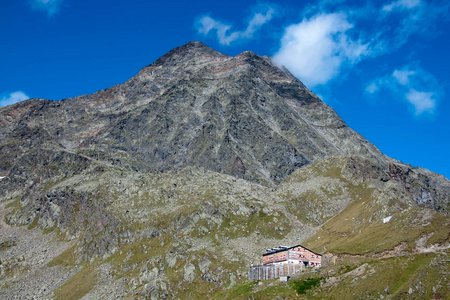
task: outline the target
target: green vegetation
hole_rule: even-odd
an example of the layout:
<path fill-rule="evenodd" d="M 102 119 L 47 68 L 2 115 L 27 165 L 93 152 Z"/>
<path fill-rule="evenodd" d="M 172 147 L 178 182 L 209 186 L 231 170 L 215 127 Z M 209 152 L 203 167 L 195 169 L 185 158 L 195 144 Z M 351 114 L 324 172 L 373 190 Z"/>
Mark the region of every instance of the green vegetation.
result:
<path fill-rule="evenodd" d="M 312 295 L 310 292 L 316 290 L 320 285 L 324 278 L 314 277 L 303 278 L 293 279 L 287 283 L 282 283 L 277 279 L 259 282 L 259 284 L 255 281 L 245 281 L 227 290 L 217 292 L 212 299 L 273 299 L 277 298 L 288 299 L 306 299 Z"/>
<path fill-rule="evenodd" d="M 277 218 L 272 215 L 265 214 L 261 208 L 257 213 L 253 213 L 248 216 L 242 215 L 235 215 L 231 212 L 225 217 L 218 229 L 218 234 L 232 238 L 236 238 L 242 236 L 247 236 L 256 231 L 260 232 L 264 236 L 275 238 L 281 238 L 290 231 L 291 227 L 286 218 L 281 217 Z"/>
<path fill-rule="evenodd" d="M 16 245 L 16 242 L 13 240 L 4 240 L 6 241 L 1 241 L 0 244 L 0 251 L 4 251 Z"/>
<path fill-rule="evenodd" d="M 77 261 L 76 251 L 76 247 L 72 246 L 64 251 L 59 255 L 51 260 L 47 265 L 50 267 L 59 266 L 63 266 L 67 267 L 76 265 Z"/>
<path fill-rule="evenodd" d="M 337 274 L 340 275 L 347 273 L 355 269 L 358 266 L 354 265 L 343 264 L 339 266 L 338 266 L 337 270 Z"/>
<path fill-rule="evenodd" d="M 45 193 L 49 192 L 50 191 L 55 188 L 58 184 L 62 183 L 62 182 L 67 179 L 65 177 L 61 177 L 56 179 L 55 178 L 48 180 L 41 186 L 41 190 Z M 53 169 L 57 172 L 58 172 L 58 169 Z"/>
<path fill-rule="evenodd" d="M 382 297 L 393 299 L 404 299 L 409 297 L 420 299 L 444 299 L 450 292 L 448 284 L 450 278 L 447 260 L 448 254 L 438 254 L 432 253 L 377 259 L 360 259 L 351 265 L 345 262 L 323 268 L 317 276 L 306 273 L 302 274 L 298 278 L 294 278 L 286 284 L 277 280 L 263 281 L 259 283 L 246 281 L 242 282 L 232 288 L 215 293 L 212 299 L 273 299 L 277 297 L 284 299 L 376 299 Z M 412 289 L 413 295 L 408 294 Z"/>
<path fill-rule="evenodd" d="M 212 299 L 222 300 L 223 299 L 246 300 L 251 299 L 257 300 L 274 299 L 280 298 L 281 299 L 304 299 L 303 296 L 299 295 L 290 285 L 285 283 L 281 283 L 277 280 L 272 280 L 270 281 L 264 281 L 260 282 L 252 281 L 246 281 L 242 282 L 231 288 L 224 290 L 219 291 L 214 294 L 211 298 Z"/>
<path fill-rule="evenodd" d="M 445 262 L 447 255 L 425 254 L 408 256 L 394 257 L 385 259 L 373 260 L 360 266 L 357 272 L 353 271 L 334 278 L 336 284 L 323 286 L 320 290 L 316 290 L 313 298 L 322 299 L 347 299 L 349 294 L 354 298 L 380 298 L 380 296 L 388 297 L 392 299 L 405 299 L 408 295 L 409 288 L 412 288 L 415 298 L 426 299 L 432 299 L 437 294 L 444 295 L 448 295 L 449 289 L 448 284 L 449 280 L 448 267 Z"/>
<path fill-rule="evenodd" d="M 445 258 L 436 254 L 414 254 L 418 247 L 427 247 L 436 243 L 441 245 L 449 241 L 450 221 L 447 217 L 432 210 L 416 207 L 412 207 L 368 182 L 356 184 L 349 180 L 336 161 L 330 160 L 330 164 L 318 164 L 298 170 L 275 190 L 249 186 L 239 186 L 219 184 L 216 177 L 185 177 L 171 174 L 134 177 L 130 175 L 104 175 L 101 179 L 83 177 L 86 185 L 109 187 L 100 189 L 95 195 L 100 200 L 111 199 L 104 210 L 120 220 L 120 229 L 134 234 L 132 243 L 119 243 L 116 251 L 106 259 L 96 258 L 94 262 L 86 263 L 80 271 L 64 283 L 55 293 L 56 299 L 75 299 L 83 296 L 93 288 L 97 279 L 96 268 L 103 263 L 110 265 L 114 279 L 120 279 L 135 296 L 148 296 L 148 286 L 177 299 L 276 299 L 346 299 L 351 295 L 357 298 L 406 298 L 411 286 L 417 298 L 445 297 L 448 293 L 448 264 L 443 263 Z M 285 283 L 275 280 L 252 282 L 245 279 L 249 258 L 240 245 L 254 238 L 257 243 L 247 248 L 253 251 L 263 243 L 274 244 L 281 238 L 296 239 L 290 232 L 297 220 L 305 224 L 320 226 L 315 235 L 300 243 L 318 252 L 333 254 L 332 261 L 321 269 L 307 270 Z M 74 245 L 48 263 L 48 267 L 62 266 L 74 270 L 79 262 Z M 7 204 L 12 208 L 20 206 L 20 201 L 16 199 Z M 43 229 L 43 233 L 59 232 L 58 227 Z M 116 177 L 125 183 L 105 184 Z M 390 222 L 383 224 L 382 218 L 392 214 Z M 39 219 L 35 218 L 29 228 L 37 227 Z M 73 209 L 77 214 L 80 209 L 75 203 Z M 84 226 L 91 226 L 86 218 Z"/>
<path fill-rule="evenodd" d="M 308 278 L 301 280 L 293 280 L 289 282 L 289 286 L 290 286 L 299 294 L 306 294 L 307 291 L 315 287 L 319 286 L 323 278 L 317 278 L 311 277 L 313 278 Z"/>
<path fill-rule="evenodd" d="M 208 295 L 217 295 L 216 299 L 228 299 L 225 295 L 229 290 L 234 291 L 237 286 L 238 288 L 237 294 L 244 292 L 248 287 L 241 287 L 242 279 L 236 278 L 237 285 L 233 286 L 229 276 L 233 273 L 235 276 L 237 271 L 246 272 L 246 264 L 239 260 L 231 260 L 223 255 L 222 251 L 219 246 L 218 248 L 205 249 L 192 251 L 186 257 L 177 259 L 177 263 L 172 267 L 165 265 L 164 272 L 169 282 L 176 284 L 177 289 L 175 298 L 186 299 L 201 299 Z M 184 268 L 187 263 L 191 263 L 196 267 L 195 274 L 195 278 L 193 282 L 187 282 L 183 280 Z M 207 259 L 209 263 L 207 268 L 207 272 L 214 280 L 210 282 L 202 278 L 202 273 L 199 268 L 203 259 Z"/>
<path fill-rule="evenodd" d="M 251 297 L 242 297 L 239 299 L 254 299 L 256 300 L 275 299 L 279 298 L 284 299 L 305 299 L 304 295 L 298 295 L 297 292 L 285 283 L 274 282 L 273 285 L 267 285 L 269 286 L 254 291 L 251 295 Z"/>
<path fill-rule="evenodd" d="M 53 293 L 56 300 L 66 300 L 79 299 L 81 298 L 94 288 L 97 280 L 97 274 L 94 266 L 87 266 L 80 271 L 69 279 Z"/>
<path fill-rule="evenodd" d="M 134 242 L 122 244 L 120 248 L 112 255 L 106 259 L 105 263 L 110 263 L 113 267 L 113 273 L 116 277 L 123 278 L 133 278 L 139 275 L 141 264 L 154 257 L 160 256 L 169 251 L 172 242 L 170 237 L 166 236 L 163 238 L 146 238 L 134 241 Z"/>
<path fill-rule="evenodd" d="M 287 207 L 300 220 L 316 226 L 323 224 L 318 232 L 306 241 L 305 245 L 322 252 L 356 254 L 375 253 L 393 249 L 400 244 L 406 244 L 408 250 L 415 249 L 417 240 L 423 237 L 428 237 L 427 245 L 449 242 L 450 230 L 450 221 L 447 217 L 432 210 L 418 207 L 407 207 L 404 203 L 394 198 L 381 198 L 374 189 L 364 184 L 355 184 L 342 175 L 342 162 L 338 159 L 331 159 L 313 164 L 305 169 L 301 169 L 291 174 L 280 190 L 280 196 L 286 199 L 292 199 L 291 205 Z M 335 185 L 328 181 L 326 187 L 320 186 L 315 189 L 302 191 L 297 198 L 292 195 L 289 184 L 293 185 L 300 180 L 307 180 L 312 177 L 327 178 L 340 182 Z M 333 212 L 330 219 L 322 212 L 334 207 L 337 197 L 342 197 L 348 194 L 349 204 L 339 213 Z M 392 215 L 392 220 L 385 224 L 381 220 L 388 215 Z M 381 213 L 387 207 L 391 208 L 390 212 Z"/>
<path fill-rule="evenodd" d="M 27 228 L 30 230 L 36 228 L 38 226 L 39 218 L 40 217 L 35 217 L 31 223 L 29 224 Z"/>
<path fill-rule="evenodd" d="M 55 229 L 56 231 L 58 227 L 56 226 L 51 226 L 53 227 L 48 227 L 43 229 L 43 234 L 49 234 L 55 231 Z"/>
<path fill-rule="evenodd" d="M 306 168 L 297 170 L 287 178 L 285 182 L 280 185 L 277 193 L 279 197 L 290 203 L 285 207 L 302 222 L 314 226 L 320 226 L 333 217 L 350 202 L 362 200 L 372 200 L 372 192 L 374 191 L 363 184 L 354 184 L 352 180 L 348 180 L 342 173 L 342 168 L 343 162 L 336 158 L 312 164 Z M 298 185 L 305 182 L 308 181 L 304 189 L 299 189 Z"/>
<path fill-rule="evenodd" d="M 310 190 L 302 191 L 298 196 L 294 196 L 289 192 L 279 195 L 290 203 L 287 206 L 288 211 L 295 216 L 299 220 L 304 223 L 314 226 L 319 226 L 333 216 L 339 209 L 339 208 L 333 198 L 339 197 L 344 198 L 344 190 L 335 189 L 333 191 L 322 189 L 322 191 L 314 190 Z M 332 197 L 328 194 L 333 193 Z"/>
<path fill-rule="evenodd" d="M 255 281 L 246 281 L 244 282 L 239 284 L 229 289 L 219 292 L 215 294 L 213 299 L 236 299 L 241 296 L 246 296 L 252 293 L 253 290 L 257 282 Z"/>
<path fill-rule="evenodd" d="M 5 207 L 7 209 L 13 209 L 11 210 L 16 211 L 22 208 L 22 205 L 19 198 L 15 198 L 6 204 Z"/>
<path fill-rule="evenodd" d="M 416 248 L 416 241 L 423 236 L 432 235 L 426 245 L 435 243 L 448 241 L 450 232 L 450 220 L 443 215 L 427 209 L 413 207 L 405 211 L 393 214 L 392 220 L 385 224 L 380 221 L 382 219 L 369 222 L 374 209 L 362 201 L 357 201 L 350 204 L 343 212 L 332 219 L 327 223 L 313 236 L 305 242 L 306 245 L 320 251 L 327 251 L 335 253 L 362 254 L 372 252 L 380 252 L 393 249 L 398 245 L 405 242 L 409 250 Z M 426 213 L 430 214 L 430 220 L 422 223 L 420 218 Z"/>

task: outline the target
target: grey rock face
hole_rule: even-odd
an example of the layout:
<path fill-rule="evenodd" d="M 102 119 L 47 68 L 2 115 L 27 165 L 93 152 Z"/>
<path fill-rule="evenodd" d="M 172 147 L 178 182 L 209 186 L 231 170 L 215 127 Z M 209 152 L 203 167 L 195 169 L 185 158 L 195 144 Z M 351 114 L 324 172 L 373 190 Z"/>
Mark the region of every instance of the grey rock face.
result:
<path fill-rule="evenodd" d="M 198 42 L 191 42 L 168 53 L 125 83 L 94 94 L 56 102 L 33 100 L 0 110 L 1 135 L 0 149 L 7 154 L 0 159 L 0 172 L 7 173 L 16 168 L 20 159 L 35 149 L 56 149 L 110 164 L 146 171 L 167 171 L 189 166 L 195 166 L 266 184 L 277 183 L 297 168 L 324 157 L 339 154 L 354 154 L 381 159 L 382 155 L 377 149 L 353 131 L 325 104 L 288 72 L 277 67 L 267 58 L 248 52 L 232 57 L 221 54 Z"/>
<path fill-rule="evenodd" d="M 192 282 L 195 278 L 195 266 L 192 264 L 190 263 L 186 265 L 184 269 L 184 280 L 188 282 Z"/>

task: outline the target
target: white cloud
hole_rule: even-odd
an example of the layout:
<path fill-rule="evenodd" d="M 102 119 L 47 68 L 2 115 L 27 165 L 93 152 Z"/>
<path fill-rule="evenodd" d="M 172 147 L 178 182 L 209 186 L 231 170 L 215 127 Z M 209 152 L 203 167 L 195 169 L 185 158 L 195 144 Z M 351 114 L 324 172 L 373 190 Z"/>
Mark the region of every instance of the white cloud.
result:
<path fill-rule="evenodd" d="M 412 104 L 415 110 L 415 115 L 419 115 L 425 112 L 430 112 L 434 111 L 436 104 L 436 100 L 434 94 L 430 92 L 424 92 L 418 91 L 414 89 L 411 89 L 411 90 L 407 92 L 406 97 L 410 104 Z"/>
<path fill-rule="evenodd" d="M 400 85 L 408 85 L 410 81 L 411 76 L 415 75 L 416 72 L 408 69 L 403 69 L 401 70 L 394 70 L 392 74 L 392 75 Z"/>
<path fill-rule="evenodd" d="M 450 7 L 450 2 L 439 0 L 434 1 L 416 0 L 397 0 L 383 6 L 378 16 L 377 25 L 380 35 L 386 47 L 385 52 L 396 50 L 401 47 L 414 36 L 430 36 L 437 33 L 436 26 L 438 22 L 447 21 Z"/>
<path fill-rule="evenodd" d="M 17 91 L 10 93 L 3 96 L 0 96 L 0 107 L 9 105 L 25 100 L 29 99 L 30 97 L 25 94 L 24 92 L 20 91 Z"/>
<path fill-rule="evenodd" d="M 400 10 L 411 9 L 417 7 L 421 5 L 421 0 L 396 0 L 398 1 L 393 1 L 388 4 L 384 5 L 382 8 L 382 10 L 386 12 L 390 12 L 396 10 Z"/>
<path fill-rule="evenodd" d="M 373 94 L 379 91 L 380 88 L 379 83 L 375 82 L 372 82 L 366 86 L 365 91 L 370 94 Z"/>
<path fill-rule="evenodd" d="M 291 72 L 308 86 L 313 86 L 324 84 L 337 75 L 345 64 L 352 64 L 357 62 L 364 56 L 368 54 L 368 45 L 360 40 L 352 38 L 349 33 L 353 26 L 342 13 L 332 13 L 328 14 L 320 14 L 287 27 L 281 40 L 281 47 L 272 58 L 275 62 L 288 68 Z"/>
<path fill-rule="evenodd" d="M 272 19 L 275 11 L 272 7 L 266 7 L 263 12 L 258 12 L 254 13 L 248 23 L 246 28 L 241 31 L 231 31 L 232 26 L 221 22 L 214 19 L 208 16 L 201 17 L 196 25 L 198 33 L 205 35 L 215 31 L 218 41 L 223 45 L 229 45 L 234 42 L 238 40 L 250 39 L 254 36 L 255 32 Z"/>
<path fill-rule="evenodd" d="M 49 16 L 53 16 L 55 14 L 59 12 L 61 4 L 62 4 L 63 0 L 29 0 L 29 2 L 32 8 L 37 10 L 46 12 Z"/>
<path fill-rule="evenodd" d="M 385 92 L 391 93 L 396 97 L 393 97 L 402 99 L 411 106 L 415 115 L 420 115 L 434 112 L 443 93 L 441 88 L 434 77 L 429 73 L 418 67 L 407 66 L 395 70 L 390 74 L 378 78 L 367 84 L 365 90 L 367 94 L 374 95 L 378 93 Z"/>
<path fill-rule="evenodd" d="M 395 0 L 383 5 L 373 5 L 370 1 L 363 5 L 353 5 L 341 0 L 332 1 L 328 0 L 323 0 L 305 8 L 305 17 L 298 23 L 288 25 L 285 30 L 280 42 L 281 46 L 274 55 L 274 61 L 288 69 L 308 86 L 323 85 L 340 74 L 346 66 L 353 65 L 364 59 L 383 55 L 394 52 L 400 48 L 413 37 L 423 34 L 429 35 L 437 31 L 432 29 L 438 21 L 445 21 L 450 7 L 450 3 L 440 0 L 432 2 L 421 0 Z M 397 73 L 397 79 L 401 81 L 407 81 L 410 74 Z M 377 90 L 375 84 L 367 88 L 373 91 Z"/>

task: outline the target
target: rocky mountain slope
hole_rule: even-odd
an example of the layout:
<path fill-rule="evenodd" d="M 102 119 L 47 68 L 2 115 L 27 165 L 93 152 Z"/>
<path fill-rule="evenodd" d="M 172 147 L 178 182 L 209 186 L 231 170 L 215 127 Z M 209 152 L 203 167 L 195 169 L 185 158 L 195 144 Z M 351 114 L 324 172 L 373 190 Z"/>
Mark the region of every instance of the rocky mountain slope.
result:
<path fill-rule="evenodd" d="M 3 220 L 0 237 L 0 298 L 75 298 L 147 297 L 154 298 L 271 298 L 279 294 L 290 298 L 303 297 L 287 286 L 254 286 L 245 281 L 246 268 L 257 261 L 262 250 L 276 245 L 304 243 L 325 254 L 329 261 L 322 276 L 323 283 L 306 296 L 322 298 L 322 292 L 338 296 L 351 286 L 354 273 L 367 274 L 362 279 L 360 297 L 390 296 L 413 295 L 448 295 L 449 269 L 445 262 L 449 247 L 450 221 L 450 182 L 443 177 L 419 168 L 413 168 L 387 157 L 345 124 L 332 110 L 287 71 L 276 66 L 267 58 L 248 52 L 232 57 L 221 54 L 198 42 L 191 42 L 169 52 L 123 84 L 89 95 L 58 101 L 34 99 L 0 109 L 0 177 L 0 216 Z M 382 277 L 385 260 L 395 257 L 409 274 L 394 280 Z M 431 262 L 436 265 L 434 276 L 422 277 Z M 424 264 L 409 269 L 417 255 Z"/>
<path fill-rule="evenodd" d="M 9 153 L 0 162 L 0 170 L 4 172 L 11 169 L 13 162 L 31 150 L 40 147 L 71 151 L 116 165 L 143 171 L 162 171 L 175 170 L 187 166 L 195 166 L 265 184 L 278 182 L 297 168 L 323 157 L 336 154 L 358 154 L 380 158 L 380 152 L 349 128 L 334 112 L 314 95 L 300 82 L 288 73 L 274 66 L 268 58 L 259 57 L 249 51 L 235 57 L 225 56 L 199 43 L 193 42 L 171 51 L 124 84 L 90 95 L 58 102 L 36 100 L 24 103 L 20 107 L 11 107 L 2 112 L 2 152 Z"/>

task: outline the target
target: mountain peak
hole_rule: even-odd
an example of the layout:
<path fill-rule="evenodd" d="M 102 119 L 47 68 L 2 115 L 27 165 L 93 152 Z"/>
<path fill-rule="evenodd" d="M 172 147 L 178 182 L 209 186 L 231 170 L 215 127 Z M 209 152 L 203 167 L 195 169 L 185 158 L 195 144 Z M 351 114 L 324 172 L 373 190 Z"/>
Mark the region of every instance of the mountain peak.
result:
<path fill-rule="evenodd" d="M 189 48 L 198 49 L 203 49 L 205 48 L 213 50 L 213 49 L 209 47 L 205 44 L 199 41 L 192 40 L 177 48 L 182 48 L 191 49 Z"/>
<path fill-rule="evenodd" d="M 168 53 L 175 52 L 179 52 L 177 53 L 184 52 L 207 52 L 205 53 L 218 52 L 213 49 L 205 44 L 199 41 L 190 41 L 188 42 L 175 48 L 168 52 Z"/>
<path fill-rule="evenodd" d="M 246 51 L 234 57 L 229 57 L 199 42 L 193 41 L 171 50 L 124 84 L 95 94 L 60 102 L 60 107 L 48 106 L 33 110 L 33 117 L 29 117 L 30 126 L 21 126 L 20 130 L 26 130 L 16 142 L 21 145 L 25 135 L 32 136 L 34 141 L 56 143 L 55 147 L 62 145 L 72 151 L 97 153 L 101 147 L 109 159 L 134 169 L 146 171 L 168 171 L 190 166 L 198 167 L 268 185 L 279 182 L 298 168 L 322 158 L 335 155 L 358 155 L 371 158 L 381 156 L 378 150 L 351 130 L 333 111 L 310 92 L 304 85 L 274 64 L 268 58 Z M 10 157 L 0 158 L 0 170 L 10 170 L 12 161 L 21 153 L 11 148 Z M 37 132 L 30 131 L 39 121 L 45 129 Z M 91 110 L 101 112 L 101 116 L 94 114 L 86 114 L 86 104 Z M 0 128 L 0 137 L 5 137 L 15 130 L 11 127 L 8 133 Z M 123 151 L 127 152 L 127 158 L 122 157 Z"/>
<path fill-rule="evenodd" d="M 190 41 L 185 44 L 181 46 L 175 48 L 171 50 L 167 53 L 155 61 L 154 65 L 160 65 L 164 64 L 168 62 L 173 62 L 177 63 L 199 57 L 225 57 L 227 56 L 209 47 L 203 43 L 198 41 Z"/>

